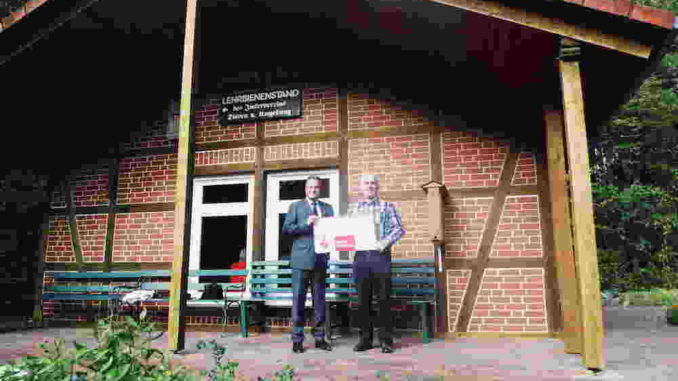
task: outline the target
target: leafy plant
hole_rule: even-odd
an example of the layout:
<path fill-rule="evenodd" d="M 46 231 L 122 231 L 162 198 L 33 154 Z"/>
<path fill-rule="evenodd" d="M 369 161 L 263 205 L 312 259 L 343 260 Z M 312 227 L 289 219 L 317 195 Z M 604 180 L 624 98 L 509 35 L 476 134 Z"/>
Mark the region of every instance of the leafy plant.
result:
<path fill-rule="evenodd" d="M 674 301 L 678 301 L 678 290 L 660 289 L 651 289 L 653 290 L 635 291 L 631 291 L 625 292 L 620 295 L 621 302 L 625 305 L 640 305 L 663 306 L 669 306 L 673 305 Z"/>
<path fill-rule="evenodd" d="M 96 348 L 91 348 L 73 341 L 74 348 L 67 348 L 63 339 L 57 338 L 52 343 L 40 344 L 43 356 L 27 356 L 11 364 L 0 367 L 0 379 L 12 381 L 16 380 L 43 381 L 61 380 L 78 381 L 90 380 L 113 381 L 152 380 L 175 381 L 193 380 L 194 376 L 181 367 L 175 367 L 170 364 L 171 354 L 150 347 L 150 338 L 144 334 L 154 330 L 154 323 L 146 321 L 143 317 L 139 321 L 127 316 L 122 322 L 109 317 L 98 320 L 95 327 L 95 334 L 98 344 Z"/>
<path fill-rule="evenodd" d="M 258 381 L 293 381 L 295 376 L 294 368 L 290 365 L 286 365 L 282 370 L 275 372 L 272 379 L 258 377 Z"/>
<path fill-rule="evenodd" d="M 204 371 L 200 372 L 202 376 L 207 376 L 209 380 L 236 380 L 239 363 L 234 361 L 229 360 L 226 364 L 222 364 L 222 359 L 226 353 L 227 348 L 217 343 L 216 339 L 208 342 L 201 340 L 197 344 L 197 349 L 210 349 L 212 352 L 212 356 L 214 360 L 215 366 L 213 369 L 208 372 Z"/>

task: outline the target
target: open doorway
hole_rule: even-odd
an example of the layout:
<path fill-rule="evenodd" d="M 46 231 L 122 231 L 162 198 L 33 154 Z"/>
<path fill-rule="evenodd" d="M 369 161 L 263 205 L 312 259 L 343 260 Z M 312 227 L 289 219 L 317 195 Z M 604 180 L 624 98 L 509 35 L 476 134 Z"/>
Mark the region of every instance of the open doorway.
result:
<path fill-rule="evenodd" d="M 236 262 L 240 262 L 240 253 L 244 250 L 246 264 L 251 261 L 252 224 L 250 199 L 253 185 L 252 176 L 225 176 L 212 178 L 198 178 L 194 180 L 190 255 L 189 264 L 189 270 L 230 269 Z M 228 283 L 233 281 L 232 277 L 190 277 L 189 282 L 194 283 L 218 282 Z"/>
<path fill-rule="evenodd" d="M 245 250 L 247 238 L 247 216 L 213 216 L 213 217 L 202 217 L 202 230 L 201 234 L 202 238 L 200 248 L 200 270 L 219 269 L 228 269 L 239 260 L 241 250 Z M 200 277 L 199 282 L 230 282 L 229 277 Z"/>

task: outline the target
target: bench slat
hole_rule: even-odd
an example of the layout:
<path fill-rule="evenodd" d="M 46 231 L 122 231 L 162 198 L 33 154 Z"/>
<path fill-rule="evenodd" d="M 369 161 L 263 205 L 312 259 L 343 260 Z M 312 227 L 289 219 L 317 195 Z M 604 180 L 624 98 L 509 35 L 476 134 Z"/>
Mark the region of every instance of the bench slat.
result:
<path fill-rule="evenodd" d="M 264 270 L 259 270 L 253 269 L 255 270 L 251 270 L 251 274 L 256 275 L 267 275 L 288 274 L 292 274 L 292 269 L 284 269 L 270 270 L 262 269 Z"/>
<path fill-rule="evenodd" d="M 250 281 L 251 284 L 291 284 L 292 281 L 291 278 L 252 278 Z"/>
<path fill-rule="evenodd" d="M 289 260 L 282 260 L 278 261 L 255 261 L 251 262 L 251 266 L 253 267 L 260 266 L 269 266 L 273 265 L 282 266 L 289 266 L 290 262 Z"/>
<path fill-rule="evenodd" d="M 153 282 L 143 283 L 142 282 L 141 289 L 148 290 L 169 290 L 171 283 L 165 282 L 159 282 L 157 283 Z M 210 283 L 201 283 L 197 284 L 195 283 L 190 283 L 186 285 L 188 290 L 203 290 L 206 284 Z M 225 291 L 228 288 L 232 288 L 239 287 L 242 283 L 218 283 Z"/>
<path fill-rule="evenodd" d="M 75 271 L 71 272 L 53 272 L 45 271 L 45 275 L 53 277 L 56 279 L 90 279 L 129 278 L 131 279 L 145 277 L 170 277 L 170 271 L 166 270 L 144 270 L 146 271 L 116 272 L 105 272 L 97 271 L 79 272 Z"/>
<path fill-rule="evenodd" d="M 248 274 L 248 270 L 244 270 L 240 269 L 239 270 L 231 269 L 222 269 L 218 270 L 195 270 L 189 271 L 189 276 L 199 276 L 203 277 L 218 276 L 245 276 Z"/>
<path fill-rule="evenodd" d="M 62 294 L 48 293 L 44 293 L 42 298 L 45 300 L 114 300 L 122 298 L 122 294 L 70 294 L 66 293 Z"/>
<path fill-rule="evenodd" d="M 134 290 L 134 287 L 111 286 L 93 286 L 71 285 L 51 285 L 45 287 L 46 291 L 59 292 L 72 292 L 70 293 L 79 292 L 128 292 Z"/>

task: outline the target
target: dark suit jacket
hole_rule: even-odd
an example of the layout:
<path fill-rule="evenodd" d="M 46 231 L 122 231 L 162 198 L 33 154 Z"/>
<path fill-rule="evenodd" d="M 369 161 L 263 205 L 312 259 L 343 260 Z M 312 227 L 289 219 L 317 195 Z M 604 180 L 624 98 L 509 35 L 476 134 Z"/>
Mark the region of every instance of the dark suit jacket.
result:
<path fill-rule="evenodd" d="M 294 236 L 294 240 L 290 259 L 290 267 L 294 269 L 311 269 L 320 267 L 323 268 L 327 266 L 327 255 L 316 255 L 314 249 L 314 244 L 312 227 L 306 223 L 311 211 L 309 203 L 304 199 L 291 204 L 282 229 L 283 233 Z M 317 201 L 323 217 L 333 216 L 333 209 L 331 205 L 321 201 Z"/>

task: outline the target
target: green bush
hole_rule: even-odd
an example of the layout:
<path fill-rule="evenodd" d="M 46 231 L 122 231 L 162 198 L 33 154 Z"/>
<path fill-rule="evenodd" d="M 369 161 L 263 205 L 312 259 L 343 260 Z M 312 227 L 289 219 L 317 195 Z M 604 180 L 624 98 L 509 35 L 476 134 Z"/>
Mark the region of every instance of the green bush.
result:
<path fill-rule="evenodd" d="M 625 305 L 635 305 L 658 306 L 670 306 L 678 302 L 678 290 L 660 289 L 651 289 L 653 290 L 637 291 L 628 291 L 620 294 L 621 302 Z"/>
<path fill-rule="evenodd" d="M 95 336 L 99 346 L 91 349 L 74 341 L 73 348 L 67 348 L 63 339 L 59 338 L 50 343 L 39 344 L 44 353 L 42 356 L 28 356 L 6 365 L 0 366 L 0 379 L 10 381 L 18 380 L 37 381 L 68 380 L 74 381 L 87 380 L 115 381 L 150 380 L 164 380 L 169 381 L 194 380 L 193 375 L 182 367 L 173 367 L 170 363 L 171 353 L 151 348 L 150 340 L 146 334 L 155 330 L 154 324 L 142 318 L 138 321 L 127 316 L 123 321 L 117 321 L 112 318 L 104 318 L 98 321 L 95 327 Z"/>
<path fill-rule="evenodd" d="M 59 338 L 50 343 L 45 343 L 38 345 L 43 351 L 42 356 L 27 356 L 6 365 L 0 365 L 0 381 L 51 381 L 55 380 L 74 381 L 135 381 L 139 380 L 156 381 L 183 381 L 196 380 L 196 373 L 188 370 L 181 366 L 174 366 L 170 363 L 171 355 L 168 351 L 151 348 L 151 333 L 156 331 L 156 324 L 145 319 L 145 313 L 137 320 L 127 316 L 121 321 L 111 317 L 101 319 L 96 323 L 94 331 L 98 346 L 91 349 L 74 341 L 73 348 L 67 348 L 63 339 Z M 238 363 L 232 360 L 222 365 L 222 359 L 227 349 L 213 340 L 209 342 L 200 341 L 197 349 L 210 348 L 216 365 L 212 370 L 200 372 L 200 380 L 207 378 L 214 381 L 239 380 L 245 378 L 237 374 Z M 294 379 L 294 368 L 288 365 L 274 375 L 273 381 L 285 381 Z"/>

